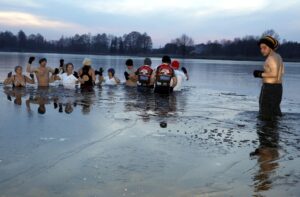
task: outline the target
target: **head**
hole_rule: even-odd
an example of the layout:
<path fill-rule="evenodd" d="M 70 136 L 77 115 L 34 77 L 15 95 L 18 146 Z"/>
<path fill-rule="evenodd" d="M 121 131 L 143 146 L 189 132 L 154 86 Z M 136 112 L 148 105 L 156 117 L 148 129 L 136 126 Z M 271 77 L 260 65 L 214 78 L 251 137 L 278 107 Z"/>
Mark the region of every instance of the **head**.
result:
<path fill-rule="evenodd" d="M 45 105 L 40 105 L 38 108 L 38 113 L 41 114 L 45 114 L 46 110 Z"/>
<path fill-rule="evenodd" d="M 73 111 L 73 109 L 72 104 L 68 103 L 65 108 L 65 113 L 68 114 L 72 113 Z"/>
<path fill-rule="evenodd" d="M 171 64 L 171 58 L 168 56 L 163 56 L 162 59 L 162 63 L 167 64 Z"/>
<path fill-rule="evenodd" d="M 270 36 L 266 36 L 262 38 L 261 38 L 258 43 L 258 44 L 260 48 L 260 52 L 261 50 L 262 55 L 266 57 L 267 56 L 273 51 L 277 49 L 279 44 L 277 40 L 274 38 Z"/>
<path fill-rule="evenodd" d="M 67 63 L 66 66 L 66 71 L 68 74 L 72 74 L 74 69 L 74 67 L 72 63 Z"/>
<path fill-rule="evenodd" d="M 131 59 L 127 59 L 125 63 L 128 69 L 132 69 L 133 67 L 133 60 Z"/>
<path fill-rule="evenodd" d="M 84 65 L 82 66 L 91 66 L 92 64 L 92 63 L 91 59 L 87 58 L 84 59 L 82 64 Z"/>
<path fill-rule="evenodd" d="M 111 69 L 108 69 L 108 76 L 110 77 L 114 77 L 115 73 L 115 70 L 113 68 L 109 68 Z"/>
<path fill-rule="evenodd" d="M 180 66 L 180 62 L 178 60 L 174 60 L 174 62 L 173 60 L 171 65 L 173 69 L 178 70 Z"/>
<path fill-rule="evenodd" d="M 45 58 L 41 58 L 39 61 L 40 66 L 45 67 L 47 63 L 47 59 Z"/>
<path fill-rule="evenodd" d="M 22 103 L 22 101 L 21 96 L 17 97 L 17 95 L 14 101 L 15 104 L 17 105 L 21 105 Z"/>
<path fill-rule="evenodd" d="M 144 65 L 146 65 L 151 66 L 152 64 L 152 62 L 150 58 L 145 58 L 144 61 Z"/>
<path fill-rule="evenodd" d="M 21 76 L 22 72 L 22 67 L 20 66 L 16 66 L 15 68 L 15 72 L 16 74 L 20 74 Z"/>

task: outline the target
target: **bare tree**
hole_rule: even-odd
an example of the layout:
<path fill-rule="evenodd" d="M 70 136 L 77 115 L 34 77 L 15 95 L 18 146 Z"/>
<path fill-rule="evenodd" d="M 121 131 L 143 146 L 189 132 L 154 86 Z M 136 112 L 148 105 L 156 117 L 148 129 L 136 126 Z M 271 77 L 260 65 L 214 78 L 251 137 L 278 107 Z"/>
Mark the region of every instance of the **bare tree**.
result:
<path fill-rule="evenodd" d="M 175 44 L 176 44 L 179 50 L 181 50 L 178 52 L 184 56 L 188 54 L 192 49 L 194 46 L 194 40 L 190 37 L 185 34 L 184 33 L 181 37 L 177 38 L 171 42 Z"/>

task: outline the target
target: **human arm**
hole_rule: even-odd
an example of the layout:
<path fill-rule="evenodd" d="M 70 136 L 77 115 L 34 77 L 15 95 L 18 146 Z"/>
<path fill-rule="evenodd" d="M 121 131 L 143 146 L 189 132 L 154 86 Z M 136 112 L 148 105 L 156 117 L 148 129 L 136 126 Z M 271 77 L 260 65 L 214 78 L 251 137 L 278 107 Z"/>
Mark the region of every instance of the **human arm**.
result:
<path fill-rule="evenodd" d="M 13 81 L 12 72 L 9 72 L 6 79 L 5 79 L 3 83 L 5 84 L 3 85 L 7 85 L 12 84 Z"/>
<path fill-rule="evenodd" d="M 99 85 L 103 85 L 102 84 L 105 80 L 103 76 L 104 75 L 100 76 L 102 75 L 99 75 Z"/>
<path fill-rule="evenodd" d="M 175 87 L 177 84 L 177 79 L 174 75 L 174 77 L 172 77 L 172 87 Z"/>
<path fill-rule="evenodd" d="M 120 84 L 120 79 L 119 79 L 116 77 L 114 77 L 115 80 L 117 84 Z"/>
<path fill-rule="evenodd" d="M 33 62 L 35 59 L 35 57 L 31 56 L 28 61 L 28 63 L 26 67 L 26 72 L 31 73 L 36 72 L 36 68 L 33 68 L 31 67 Z"/>
<path fill-rule="evenodd" d="M 27 76 L 25 76 L 26 83 L 33 84 L 35 83 L 34 76 L 31 72 L 30 77 L 30 78 Z"/>
<path fill-rule="evenodd" d="M 96 77 L 94 69 L 90 69 L 89 72 L 90 77 L 91 76 L 94 83 L 95 83 L 96 79 Z"/>
<path fill-rule="evenodd" d="M 150 85 L 154 85 L 156 78 L 156 70 L 153 70 L 153 71 L 150 78 Z"/>
<path fill-rule="evenodd" d="M 184 67 L 181 68 L 181 69 L 184 74 L 186 78 L 186 80 L 189 80 L 189 76 L 186 68 Z"/>

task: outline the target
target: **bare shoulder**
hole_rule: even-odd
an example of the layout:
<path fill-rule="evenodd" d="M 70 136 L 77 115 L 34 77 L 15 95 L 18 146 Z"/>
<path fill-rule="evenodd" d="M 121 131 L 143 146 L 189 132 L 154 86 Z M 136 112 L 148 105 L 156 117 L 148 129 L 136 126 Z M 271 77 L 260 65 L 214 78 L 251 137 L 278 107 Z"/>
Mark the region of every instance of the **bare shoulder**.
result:
<path fill-rule="evenodd" d="M 273 55 L 271 55 L 267 57 L 266 62 L 265 62 L 267 66 L 269 66 L 276 65 L 277 59 L 277 57 Z"/>
<path fill-rule="evenodd" d="M 89 73 L 89 75 L 93 75 L 95 72 L 93 68 L 90 68 Z"/>
<path fill-rule="evenodd" d="M 50 67 L 46 67 L 47 70 L 51 72 L 54 70 L 54 69 Z"/>

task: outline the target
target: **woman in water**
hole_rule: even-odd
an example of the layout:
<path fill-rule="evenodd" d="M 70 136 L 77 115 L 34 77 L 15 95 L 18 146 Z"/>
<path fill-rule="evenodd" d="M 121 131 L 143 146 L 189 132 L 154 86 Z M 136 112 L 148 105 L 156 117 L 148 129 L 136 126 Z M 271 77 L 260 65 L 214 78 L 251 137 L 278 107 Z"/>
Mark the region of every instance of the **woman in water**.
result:
<path fill-rule="evenodd" d="M 24 75 L 23 76 L 22 67 L 20 66 L 16 66 L 15 69 L 15 75 L 12 75 L 12 72 L 8 73 L 7 77 L 4 82 L 4 85 L 8 85 L 12 84 L 13 87 L 25 87 L 26 85 L 26 83 L 33 84 L 35 83 L 34 79 L 34 75 L 32 74 L 30 74 L 30 78 Z"/>
<path fill-rule="evenodd" d="M 105 78 L 102 76 L 99 77 L 99 84 L 101 85 L 103 81 L 106 85 L 116 85 L 120 84 L 120 80 L 115 76 L 115 70 L 113 68 L 109 68 L 111 69 L 108 69 L 108 77 Z"/>
<path fill-rule="evenodd" d="M 92 88 L 95 84 L 96 77 L 95 76 L 95 72 L 93 68 L 91 66 L 92 63 L 90 59 L 86 58 L 85 58 L 83 62 L 83 67 L 79 70 L 78 75 L 79 73 L 79 78 L 81 78 L 81 89 Z"/>

